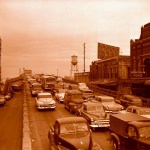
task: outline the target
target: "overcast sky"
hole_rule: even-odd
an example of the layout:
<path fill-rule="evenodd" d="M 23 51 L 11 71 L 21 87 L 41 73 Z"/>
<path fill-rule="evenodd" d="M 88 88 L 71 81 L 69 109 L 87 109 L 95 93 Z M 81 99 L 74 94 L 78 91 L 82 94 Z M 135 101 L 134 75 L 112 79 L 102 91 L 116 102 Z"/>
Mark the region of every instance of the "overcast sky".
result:
<path fill-rule="evenodd" d="M 130 54 L 130 40 L 135 39 L 140 37 L 141 26 L 150 22 L 150 0 L 75 0 L 0 0 L 0 36 L 2 40 L 2 77 L 11 77 L 19 75 L 19 68 L 32 69 L 36 73 L 45 73 L 63 75 L 61 76 L 70 75 L 71 63 L 71 55 L 78 55 L 78 68 L 81 73 L 83 70 L 83 43 L 86 43 L 85 53 L 86 59 L 86 71 L 89 71 L 89 67 L 92 61 L 97 59 L 97 43 L 99 42 L 120 47 L 121 54 L 128 55 Z"/>

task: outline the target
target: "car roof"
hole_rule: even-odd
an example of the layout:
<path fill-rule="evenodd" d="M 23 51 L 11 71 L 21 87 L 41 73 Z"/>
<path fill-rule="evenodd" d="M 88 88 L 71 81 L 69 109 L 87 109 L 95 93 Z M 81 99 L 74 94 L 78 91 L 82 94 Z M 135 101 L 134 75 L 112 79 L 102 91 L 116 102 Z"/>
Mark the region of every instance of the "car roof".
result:
<path fill-rule="evenodd" d="M 145 107 L 139 106 L 131 105 L 129 106 L 125 109 L 132 108 L 133 108 L 137 110 L 148 109 L 150 110 L 150 107 Z"/>
<path fill-rule="evenodd" d="M 101 103 L 97 102 L 91 102 L 87 101 L 89 102 L 85 102 L 82 104 L 88 106 L 86 107 L 91 106 L 103 106 Z"/>
<path fill-rule="evenodd" d="M 66 90 L 66 93 L 71 94 L 82 94 L 81 91 L 77 90 Z"/>
<path fill-rule="evenodd" d="M 102 98 L 107 99 L 109 98 L 110 100 L 110 98 L 113 99 L 114 99 L 114 97 L 106 95 L 99 95 L 101 96 L 96 96 L 96 97 L 104 99 Z"/>
<path fill-rule="evenodd" d="M 87 123 L 87 120 L 85 118 L 81 117 L 66 117 L 64 118 L 58 118 L 56 121 L 60 124 L 73 123 L 77 123 L 82 122 Z"/>
<path fill-rule="evenodd" d="M 138 99 L 136 98 L 140 99 L 140 97 L 133 95 L 123 95 L 124 97 L 131 98 L 135 98 Z"/>
<path fill-rule="evenodd" d="M 51 93 L 47 92 L 40 92 L 42 93 L 38 93 L 38 95 L 51 95 Z"/>

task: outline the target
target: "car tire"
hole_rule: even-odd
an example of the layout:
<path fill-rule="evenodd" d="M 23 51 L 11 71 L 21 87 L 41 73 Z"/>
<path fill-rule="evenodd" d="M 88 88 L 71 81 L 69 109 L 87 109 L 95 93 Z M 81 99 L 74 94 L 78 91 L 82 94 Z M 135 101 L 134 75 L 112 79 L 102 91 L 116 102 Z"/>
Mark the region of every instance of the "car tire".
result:
<path fill-rule="evenodd" d="M 118 143 L 116 139 L 113 139 L 112 142 L 112 146 L 113 150 L 118 150 Z"/>

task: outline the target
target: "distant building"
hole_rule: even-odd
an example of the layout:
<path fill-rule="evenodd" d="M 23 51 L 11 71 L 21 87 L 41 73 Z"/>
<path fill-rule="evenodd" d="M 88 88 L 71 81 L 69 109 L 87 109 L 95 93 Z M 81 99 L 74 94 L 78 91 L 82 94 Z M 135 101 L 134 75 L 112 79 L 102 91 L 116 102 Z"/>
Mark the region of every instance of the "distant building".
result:
<path fill-rule="evenodd" d="M 88 85 L 89 81 L 89 72 L 82 72 L 78 73 L 75 73 L 74 76 L 74 80 L 79 83 L 80 82 L 87 83 Z"/>
<path fill-rule="evenodd" d="M 102 88 L 113 90 L 119 93 L 130 93 L 131 87 L 130 85 L 127 85 L 126 80 L 127 79 L 130 77 L 130 56 L 123 56 L 119 55 L 119 47 L 108 45 L 102 43 L 98 43 L 98 59 L 100 60 L 93 61 L 91 65 L 90 64 L 90 69 L 89 80 L 92 85 L 95 85 Z"/>

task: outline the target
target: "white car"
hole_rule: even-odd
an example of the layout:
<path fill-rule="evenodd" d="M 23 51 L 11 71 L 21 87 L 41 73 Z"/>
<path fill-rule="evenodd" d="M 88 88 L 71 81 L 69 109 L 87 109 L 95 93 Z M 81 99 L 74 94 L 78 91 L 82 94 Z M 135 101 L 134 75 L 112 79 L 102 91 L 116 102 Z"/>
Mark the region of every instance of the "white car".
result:
<path fill-rule="evenodd" d="M 150 108 L 148 107 L 143 107 L 131 105 L 127 107 L 126 110 L 123 110 L 119 112 L 122 113 L 134 113 L 147 118 L 150 118 Z"/>
<path fill-rule="evenodd" d="M 0 94 L 0 105 L 4 105 L 6 101 L 6 99 L 4 95 Z"/>
<path fill-rule="evenodd" d="M 60 103 L 64 101 L 64 97 L 66 89 L 59 89 L 55 92 L 55 96 L 56 100 L 58 100 Z"/>
<path fill-rule="evenodd" d="M 123 106 L 115 102 L 115 98 L 111 96 L 103 95 L 99 95 L 101 96 L 96 96 L 96 100 L 100 102 L 101 102 L 104 107 L 105 111 L 109 113 L 117 113 L 117 112 L 122 110 L 125 108 Z"/>
<path fill-rule="evenodd" d="M 38 93 L 37 97 L 36 98 L 36 105 L 37 109 L 41 110 L 40 109 L 42 110 L 43 109 L 55 109 L 56 107 L 56 103 L 51 94 L 52 93 L 46 92 L 41 92 L 43 93 Z"/>

